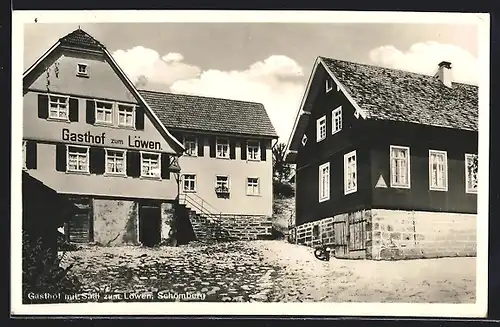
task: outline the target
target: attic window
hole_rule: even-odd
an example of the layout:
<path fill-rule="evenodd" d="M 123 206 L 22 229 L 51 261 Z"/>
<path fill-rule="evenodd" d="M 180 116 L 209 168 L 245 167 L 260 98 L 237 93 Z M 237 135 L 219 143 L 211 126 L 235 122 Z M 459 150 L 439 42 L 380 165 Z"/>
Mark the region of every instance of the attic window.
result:
<path fill-rule="evenodd" d="M 307 135 L 304 134 L 301 141 L 302 145 L 305 146 L 307 142 Z"/>
<path fill-rule="evenodd" d="M 331 78 L 327 78 L 325 82 L 326 92 L 326 93 L 330 92 L 333 88 L 333 82 Z"/>
<path fill-rule="evenodd" d="M 80 63 L 78 64 L 77 65 L 77 76 L 81 76 L 88 77 L 88 68 L 87 64 Z"/>

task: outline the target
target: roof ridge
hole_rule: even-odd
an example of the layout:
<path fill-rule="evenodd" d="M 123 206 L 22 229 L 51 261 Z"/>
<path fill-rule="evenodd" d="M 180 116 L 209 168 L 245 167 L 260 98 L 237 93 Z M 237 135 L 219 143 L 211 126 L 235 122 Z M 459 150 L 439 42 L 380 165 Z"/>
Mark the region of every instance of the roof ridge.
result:
<path fill-rule="evenodd" d="M 401 69 L 396 68 L 392 68 L 371 64 L 362 63 L 351 61 L 350 61 L 323 56 L 318 56 L 318 58 L 323 59 L 327 59 L 327 60 L 343 62 L 343 63 L 359 65 L 364 66 L 376 68 L 380 69 L 384 69 L 392 71 L 400 72 L 413 75 L 427 77 L 433 78 L 433 75 L 429 75 L 420 73 L 417 73 Z M 478 88 L 478 85 L 461 82 L 452 81 L 453 84 L 464 85 Z"/>
<path fill-rule="evenodd" d="M 264 106 L 263 103 L 252 101 L 239 100 L 226 98 L 217 97 L 209 96 L 198 95 L 182 93 L 165 92 L 161 91 L 151 90 L 142 89 L 138 89 L 138 91 L 143 92 L 157 93 L 158 94 L 173 95 L 191 97 L 222 100 L 226 101 L 239 102 L 244 103 L 255 104 L 259 105 Z"/>
<path fill-rule="evenodd" d="M 80 27 L 82 26 L 78 26 L 78 28 L 67 34 L 59 39 L 59 42 L 64 43 L 62 42 L 74 43 L 78 43 L 77 41 L 72 39 L 72 38 L 79 37 L 83 37 L 90 40 L 96 46 L 105 49 L 106 47 L 100 42 L 95 38 L 87 32 Z"/>

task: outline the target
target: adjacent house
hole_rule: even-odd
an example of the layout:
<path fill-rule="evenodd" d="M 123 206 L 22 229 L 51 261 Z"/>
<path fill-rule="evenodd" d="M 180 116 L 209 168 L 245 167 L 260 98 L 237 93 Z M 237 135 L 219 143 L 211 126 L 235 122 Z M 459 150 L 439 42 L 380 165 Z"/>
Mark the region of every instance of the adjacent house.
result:
<path fill-rule="evenodd" d="M 337 257 L 383 259 L 476 255 L 477 175 L 478 127 L 478 87 L 452 81 L 452 63 L 440 62 L 436 74 L 432 76 L 326 58 L 317 57 L 287 147 L 286 160 L 296 165 L 296 210 L 295 233 L 297 243 L 312 246 L 331 244 Z"/>
<path fill-rule="evenodd" d="M 69 241 L 82 243 L 93 242 L 105 245 L 136 244 L 152 245 L 170 237 L 170 222 L 173 218 L 178 191 L 177 183 L 172 176 L 178 169 L 174 163 L 184 150 L 183 144 L 173 137 L 144 100 L 104 46 L 82 30 L 78 29 L 62 38 L 31 66 L 23 75 L 23 144 L 24 168 L 27 174 L 58 193 L 64 195 L 78 208 L 67 220 L 65 230 Z"/>
<path fill-rule="evenodd" d="M 199 217 L 190 217 L 196 233 L 198 225 L 194 220 L 210 218 L 230 235 L 235 238 L 253 239 L 271 235 L 272 197 L 273 188 L 272 179 L 272 142 L 277 139 L 277 134 L 263 105 L 259 103 L 246 102 L 226 99 L 140 90 L 139 92 L 162 122 L 175 137 L 183 143 L 186 152 L 178 161 L 181 168 L 180 185 L 180 203 L 186 206 L 193 213 L 197 213 Z"/>

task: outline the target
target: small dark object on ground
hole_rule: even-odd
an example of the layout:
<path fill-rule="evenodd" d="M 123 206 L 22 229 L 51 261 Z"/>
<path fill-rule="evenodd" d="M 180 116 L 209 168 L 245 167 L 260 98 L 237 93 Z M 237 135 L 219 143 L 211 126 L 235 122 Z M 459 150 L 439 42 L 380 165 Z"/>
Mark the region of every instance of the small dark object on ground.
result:
<path fill-rule="evenodd" d="M 324 245 L 321 246 L 316 248 L 315 247 L 314 253 L 315 257 L 320 260 L 323 261 L 329 261 L 330 259 L 330 248 Z"/>

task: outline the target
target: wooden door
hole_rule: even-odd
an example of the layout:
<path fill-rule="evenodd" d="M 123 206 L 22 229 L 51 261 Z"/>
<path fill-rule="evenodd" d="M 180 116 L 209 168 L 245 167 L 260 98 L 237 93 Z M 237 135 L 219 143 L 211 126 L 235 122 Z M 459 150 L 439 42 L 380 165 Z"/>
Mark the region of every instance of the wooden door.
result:
<path fill-rule="evenodd" d="M 75 208 L 73 213 L 70 218 L 68 224 L 68 237 L 70 242 L 79 243 L 87 243 L 93 241 L 93 234 L 92 203 L 90 198 L 69 198 L 74 204 Z"/>

